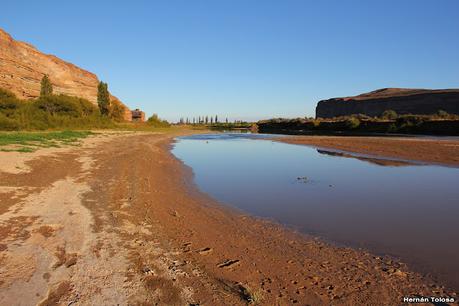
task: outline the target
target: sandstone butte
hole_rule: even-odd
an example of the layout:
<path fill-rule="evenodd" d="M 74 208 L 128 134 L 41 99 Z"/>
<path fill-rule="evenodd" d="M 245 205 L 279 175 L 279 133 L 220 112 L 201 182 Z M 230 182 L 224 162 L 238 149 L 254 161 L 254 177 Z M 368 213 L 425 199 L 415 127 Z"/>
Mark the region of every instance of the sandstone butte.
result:
<path fill-rule="evenodd" d="M 30 44 L 13 39 L 11 35 L 0 28 L 0 88 L 7 89 L 15 93 L 17 97 L 24 99 L 30 99 L 37 98 L 40 93 L 40 81 L 46 73 L 52 81 L 54 93 L 59 94 L 64 94 L 84 98 L 97 105 L 97 88 L 99 80 L 95 74 L 85 70 L 61 59 L 56 56 L 42 53 Z M 131 121 L 131 112 L 127 106 L 122 103 L 119 99 L 112 95 L 111 98 L 112 103 L 119 103 L 125 108 L 124 117 L 126 121 Z"/>
<path fill-rule="evenodd" d="M 350 97 L 335 98 L 319 101 L 316 108 L 316 117 L 325 118 L 329 118 L 341 116 L 346 116 L 354 114 L 364 114 L 370 116 L 379 116 L 386 110 L 393 110 L 400 114 L 432 114 L 442 110 L 452 114 L 459 114 L 459 89 L 441 89 L 437 90 L 419 89 L 395 88 L 385 88 Z"/>

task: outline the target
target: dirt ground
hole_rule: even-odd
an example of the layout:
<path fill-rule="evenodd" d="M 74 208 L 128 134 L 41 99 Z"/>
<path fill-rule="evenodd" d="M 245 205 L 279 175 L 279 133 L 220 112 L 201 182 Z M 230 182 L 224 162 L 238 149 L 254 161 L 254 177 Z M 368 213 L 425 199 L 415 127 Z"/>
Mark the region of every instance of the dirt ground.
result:
<path fill-rule="evenodd" d="M 159 134 L 131 133 L 102 135 L 86 139 L 80 147 L 40 150 L 34 153 L 0 152 L 0 305 L 293 305 L 386 305 L 401 304 L 401 297 L 418 295 L 455 296 L 455 294 L 411 271 L 403 264 L 387 258 L 374 256 L 364 251 L 333 246 L 313 237 L 298 234 L 268 221 L 250 217 L 220 205 L 197 189 L 192 180 L 192 172 L 169 152 L 175 133 Z"/>
<path fill-rule="evenodd" d="M 364 137 L 360 136 L 356 137 L 350 136 L 290 136 L 276 138 L 275 140 L 291 144 L 310 145 L 325 149 L 340 150 L 355 153 L 372 155 L 404 160 L 409 160 L 454 166 L 459 167 L 459 138 L 440 138 L 398 137 Z"/>

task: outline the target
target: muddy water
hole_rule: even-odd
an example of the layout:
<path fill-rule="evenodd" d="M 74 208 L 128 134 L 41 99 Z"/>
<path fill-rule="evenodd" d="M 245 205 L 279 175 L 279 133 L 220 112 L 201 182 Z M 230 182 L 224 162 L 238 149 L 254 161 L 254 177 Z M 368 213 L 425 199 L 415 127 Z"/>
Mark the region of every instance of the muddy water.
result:
<path fill-rule="evenodd" d="M 459 169 L 432 165 L 409 164 L 405 162 L 374 159 L 367 156 L 363 158 L 353 158 L 346 154 L 321 151 L 311 147 L 293 145 L 257 139 L 255 135 L 223 134 L 217 135 L 202 135 L 180 138 L 172 152 L 194 170 L 196 183 L 202 190 L 221 202 L 238 208 L 252 215 L 269 218 L 293 227 L 303 232 L 320 236 L 336 243 L 368 249 L 374 253 L 394 256 L 407 263 L 411 268 L 430 275 L 452 288 L 459 290 Z"/>

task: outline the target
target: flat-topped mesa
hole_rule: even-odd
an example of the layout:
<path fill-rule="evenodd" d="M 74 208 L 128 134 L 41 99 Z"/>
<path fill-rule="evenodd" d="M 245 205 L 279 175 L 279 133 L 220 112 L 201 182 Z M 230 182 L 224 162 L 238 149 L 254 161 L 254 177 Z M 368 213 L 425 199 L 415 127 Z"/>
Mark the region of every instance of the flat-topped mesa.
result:
<path fill-rule="evenodd" d="M 8 33 L 0 29 L 0 88 L 8 89 L 15 94 L 19 98 L 26 99 L 37 98 L 40 94 L 40 83 L 43 76 L 48 75 L 53 85 L 53 92 L 57 94 L 64 94 L 84 98 L 97 105 L 97 89 L 99 81 L 95 74 L 78 67 L 55 56 L 42 53 L 30 44 L 13 39 Z M 111 101 L 117 101 L 126 109 L 125 114 L 125 120 L 130 121 L 131 112 L 119 99 L 111 95 Z"/>
<path fill-rule="evenodd" d="M 436 113 L 440 110 L 453 114 L 459 114 L 459 89 L 441 89 L 437 90 L 417 89 L 393 88 L 385 88 L 351 97 L 334 98 L 326 100 L 319 101 L 316 108 L 316 118 L 330 118 L 342 116 L 347 116 L 355 114 L 363 114 L 374 117 L 379 116 L 386 110 L 393 110 L 399 114 L 432 114 Z"/>

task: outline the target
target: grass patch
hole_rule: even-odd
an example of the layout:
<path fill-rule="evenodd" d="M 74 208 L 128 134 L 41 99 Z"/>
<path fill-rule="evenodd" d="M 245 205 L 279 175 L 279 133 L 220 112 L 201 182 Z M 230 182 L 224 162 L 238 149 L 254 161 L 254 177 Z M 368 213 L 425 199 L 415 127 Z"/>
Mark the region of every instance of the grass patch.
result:
<path fill-rule="evenodd" d="M 63 145 L 78 145 L 80 140 L 94 134 L 93 132 L 87 131 L 54 131 L 52 132 L 0 132 L 0 150 L 6 152 L 10 151 L 25 152 L 33 152 L 39 148 L 60 147 Z"/>

